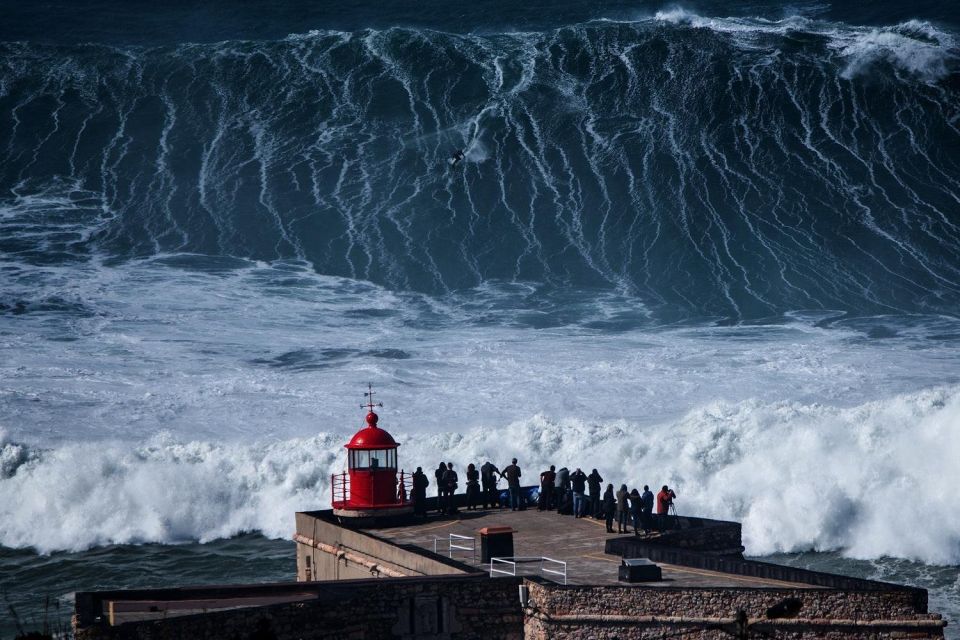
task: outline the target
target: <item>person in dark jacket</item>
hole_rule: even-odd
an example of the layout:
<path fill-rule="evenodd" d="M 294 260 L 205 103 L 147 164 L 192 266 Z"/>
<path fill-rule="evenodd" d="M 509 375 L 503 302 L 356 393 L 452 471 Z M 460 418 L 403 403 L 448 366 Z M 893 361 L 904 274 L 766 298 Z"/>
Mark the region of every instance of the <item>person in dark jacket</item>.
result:
<path fill-rule="evenodd" d="M 597 469 L 593 469 L 591 473 L 587 478 L 589 491 L 589 515 L 595 518 L 602 518 L 601 501 L 601 492 L 603 479 L 598 472 Z"/>
<path fill-rule="evenodd" d="M 641 514 L 642 510 L 642 497 L 638 490 L 634 488 L 629 495 L 630 505 L 630 513 L 635 535 L 639 535 Z"/>
<path fill-rule="evenodd" d="M 437 501 L 437 511 L 442 514 L 445 510 L 446 486 L 443 479 L 448 467 L 442 461 L 435 472 L 434 471 L 436 481 L 438 498 Z"/>
<path fill-rule="evenodd" d="M 573 510 L 575 518 L 580 518 L 584 517 L 586 504 L 584 495 L 586 488 L 587 477 L 580 468 L 576 468 L 574 472 L 570 477 L 573 495 Z"/>
<path fill-rule="evenodd" d="M 573 510 L 572 491 L 565 491 L 562 498 L 559 502 L 557 508 L 557 513 L 560 515 L 573 515 Z"/>
<path fill-rule="evenodd" d="M 499 469 L 488 460 L 480 467 L 484 508 L 499 508 L 499 498 L 497 494 L 497 484 L 499 479 L 500 473 Z"/>
<path fill-rule="evenodd" d="M 540 495 L 538 503 L 538 511 L 550 510 L 553 496 L 553 492 L 556 475 L 555 466 L 551 465 L 549 469 L 540 474 Z"/>
<path fill-rule="evenodd" d="M 454 514 L 458 513 L 456 506 L 455 492 L 458 486 L 458 473 L 454 470 L 452 462 L 448 462 L 446 471 L 443 477 L 443 481 L 445 486 L 447 501 L 445 512 L 449 514 Z"/>
<path fill-rule="evenodd" d="M 423 472 L 421 467 L 418 466 L 412 477 L 412 484 L 411 499 L 413 503 L 414 510 L 414 514 L 426 517 L 426 490 L 429 485 L 429 481 L 427 477 Z"/>
<path fill-rule="evenodd" d="M 520 482 L 520 478 L 522 474 L 520 468 L 517 464 L 517 459 L 513 458 L 511 464 L 504 469 L 501 475 L 507 480 L 510 497 L 511 510 L 515 511 L 521 508 Z"/>
<path fill-rule="evenodd" d="M 557 505 L 558 513 L 560 510 L 560 505 L 565 501 L 566 495 L 569 489 L 569 470 L 565 467 L 561 467 L 556 473 L 554 497 Z"/>
<path fill-rule="evenodd" d="M 652 526 L 653 516 L 654 494 L 650 491 L 649 486 L 644 485 L 644 491 L 641 497 L 642 508 L 641 519 L 641 523 L 645 534 L 654 527 Z"/>
<path fill-rule="evenodd" d="M 466 475 L 467 479 L 466 492 L 467 506 L 468 510 L 473 510 L 477 508 L 480 500 L 480 472 L 476 469 L 474 463 L 469 463 Z"/>
<path fill-rule="evenodd" d="M 616 510 L 618 526 L 618 533 L 629 533 L 627 525 L 629 514 L 628 499 L 629 493 L 626 485 L 622 484 L 620 488 L 616 493 Z"/>
<path fill-rule="evenodd" d="M 612 523 L 616 512 L 616 497 L 615 497 L 612 484 L 608 484 L 602 499 L 602 507 L 606 525 L 606 531 L 609 533 L 613 533 Z"/>

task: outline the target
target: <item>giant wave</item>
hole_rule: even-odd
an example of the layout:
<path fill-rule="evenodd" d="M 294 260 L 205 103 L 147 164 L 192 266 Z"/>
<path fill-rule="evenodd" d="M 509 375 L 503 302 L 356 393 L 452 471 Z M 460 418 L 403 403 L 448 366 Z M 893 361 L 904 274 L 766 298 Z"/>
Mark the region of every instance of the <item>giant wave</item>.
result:
<path fill-rule="evenodd" d="M 544 31 L 456 34 L 424 29 L 316 31 L 279 40 L 123 48 L 0 43 L 0 252 L 34 263 L 68 263 L 96 256 L 116 260 L 174 252 L 307 261 L 318 273 L 365 279 L 393 288 L 441 294 L 504 279 L 607 288 L 635 296 L 650 307 L 695 315 L 759 318 L 793 309 L 826 308 L 862 313 L 952 312 L 960 298 L 960 95 L 955 34 L 921 20 L 885 27 L 861 27 L 806 18 L 706 18 L 680 9 L 632 21 L 597 21 Z M 461 146 L 467 151 L 464 166 L 449 171 L 444 159 Z"/>

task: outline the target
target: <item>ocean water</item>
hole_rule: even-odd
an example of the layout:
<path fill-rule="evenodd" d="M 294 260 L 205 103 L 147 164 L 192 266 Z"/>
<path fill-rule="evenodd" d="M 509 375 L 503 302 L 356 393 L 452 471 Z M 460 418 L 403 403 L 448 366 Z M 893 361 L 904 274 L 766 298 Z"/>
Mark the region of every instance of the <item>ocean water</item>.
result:
<path fill-rule="evenodd" d="M 15 617 L 34 626 L 65 620 L 75 590 L 292 579 L 293 512 L 329 504 L 329 474 L 344 467 L 343 444 L 362 423 L 362 393 L 370 382 L 384 403 L 380 423 L 399 439 L 402 467 L 518 459 L 530 477 L 549 464 L 597 468 L 608 481 L 677 487 L 679 512 L 742 520 L 747 554 L 782 563 L 922 586 L 960 638 L 960 240 L 960 12 L 949 3 L 697 2 L 279 4 L 268 9 L 230 3 L 152 5 L 103 1 L 64 6 L 2 2 L 0 25 L 0 590 L 5 596 L 0 638 L 16 632 Z M 446 162 L 457 148 L 466 156 L 456 168 Z"/>

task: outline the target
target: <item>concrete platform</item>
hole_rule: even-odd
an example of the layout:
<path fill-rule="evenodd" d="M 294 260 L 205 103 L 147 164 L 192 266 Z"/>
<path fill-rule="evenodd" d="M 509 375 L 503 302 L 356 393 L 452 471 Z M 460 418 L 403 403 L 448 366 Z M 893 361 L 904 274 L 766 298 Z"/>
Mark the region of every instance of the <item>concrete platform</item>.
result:
<path fill-rule="evenodd" d="M 628 584 L 617 581 L 621 558 L 604 553 L 605 542 L 619 534 L 606 534 L 604 521 L 588 518 L 576 519 L 572 516 L 562 516 L 550 511 L 540 512 L 535 509 L 522 511 L 494 510 L 461 511 L 457 516 L 430 516 L 426 521 L 410 525 L 362 530 L 397 544 L 411 544 L 433 552 L 436 539 L 438 551 L 446 556 L 449 534 L 473 537 L 476 541 L 477 559 L 469 552 L 455 549 L 449 557 L 480 569 L 488 567 L 479 563 L 480 536 L 478 532 L 482 527 L 508 526 L 514 528 L 514 555 L 532 557 L 545 556 L 567 562 L 567 583 L 573 585 L 617 585 L 637 587 L 737 587 L 760 588 L 813 588 L 811 584 L 798 583 L 725 573 L 661 563 L 663 581 Z M 520 565 L 517 570 L 518 575 L 533 575 L 538 573 L 539 563 L 532 563 L 528 566 Z M 648 536 L 652 540 L 660 535 L 655 533 Z"/>

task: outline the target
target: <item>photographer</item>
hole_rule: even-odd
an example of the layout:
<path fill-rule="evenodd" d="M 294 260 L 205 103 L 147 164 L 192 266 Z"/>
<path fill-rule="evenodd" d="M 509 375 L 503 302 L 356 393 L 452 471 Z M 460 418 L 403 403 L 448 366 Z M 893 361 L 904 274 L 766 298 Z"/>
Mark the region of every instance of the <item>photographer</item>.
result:
<path fill-rule="evenodd" d="M 668 516 L 670 508 L 676 496 L 675 492 L 664 485 L 661 490 L 657 495 L 657 506 L 658 522 L 660 531 L 665 531 L 668 527 Z"/>

